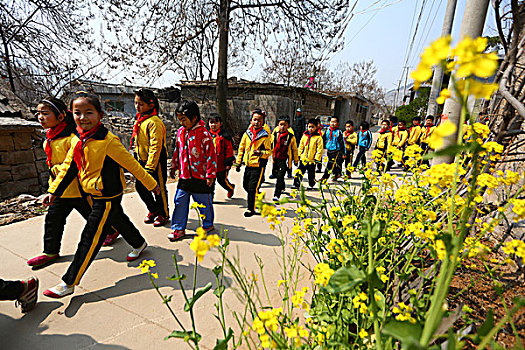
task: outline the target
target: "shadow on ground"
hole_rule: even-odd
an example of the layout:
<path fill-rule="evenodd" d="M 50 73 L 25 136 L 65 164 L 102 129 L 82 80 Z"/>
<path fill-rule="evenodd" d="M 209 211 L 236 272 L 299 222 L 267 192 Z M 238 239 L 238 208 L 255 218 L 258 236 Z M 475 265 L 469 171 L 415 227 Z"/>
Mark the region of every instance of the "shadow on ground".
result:
<path fill-rule="evenodd" d="M 158 273 L 159 278 L 155 280 L 157 285 L 161 288 L 166 287 L 171 287 L 170 291 L 162 290 L 163 294 L 171 294 L 171 291 L 180 290 L 179 282 L 166 279 L 175 274 L 175 268 L 173 260 L 174 254 L 179 265 L 179 272 L 187 277 L 182 281 L 183 287 L 186 291 L 191 291 L 193 284 L 193 274 L 196 266 L 192 263 L 188 264 L 182 262 L 182 257 L 177 254 L 177 250 L 170 250 L 163 248 L 154 246 L 150 246 L 142 258 L 128 265 L 134 267 L 138 266 L 143 259 L 150 259 L 155 260 L 157 266 L 151 269 L 151 271 Z M 154 288 L 146 274 L 142 274 L 139 270 L 136 270 L 136 275 L 130 276 L 120 280 L 108 287 L 72 297 L 69 304 L 65 310 L 65 315 L 69 318 L 74 317 L 82 306 L 90 303 L 94 303 L 140 292 L 146 290 L 152 290 Z M 197 276 L 196 289 L 202 288 L 211 281 L 213 290 L 217 288 L 215 276 L 211 270 L 197 265 Z M 113 252 L 108 250 L 98 254 L 97 259 L 102 259 L 112 255 Z M 227 287 L 231 285 L 231 278 L 224 277 L 224 285 Z M 162 302 L 159 296 L 158 298 L 159 303 Z"/>
<path fill-rule="evenodd" d="M 1 349 L 22 349 L 82 349 L 95 346 L 97 349 L 114 350 L 125 350 L 129 348 L 117 345 L 108 345 L 99 343 L 89 335 L 81 334 L 41 334 L 47 330 L 47 326 L 40 325 L 53 311 L 63 305 L 61 302 L 53 302 L 39 302 L 34 310 L 26 314 L 21 319 L 14 319 L 6 315 L 0 314 L 0 338 L 2 343 Z"/>

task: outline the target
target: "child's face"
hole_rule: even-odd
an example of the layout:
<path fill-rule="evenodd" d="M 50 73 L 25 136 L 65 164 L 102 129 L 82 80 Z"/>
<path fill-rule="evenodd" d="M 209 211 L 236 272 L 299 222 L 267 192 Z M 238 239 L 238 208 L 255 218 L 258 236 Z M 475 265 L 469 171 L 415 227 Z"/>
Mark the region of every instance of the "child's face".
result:
<path fill-rule="evenodd" d="M 315 124 L 309 123 L 308 126 L 308 131 L 311 135 L 313 133 L 317 130 L 317 126 Z"/>
<path fill-rule="evenodd" d="M 419 126 L 420 125 L 420 121 L 418 120 L 413 120 L 412 124 L 415 126 Z"/>
<path fill-rule="evenodd" d="M 211 131 L 217 132 L 221 127 L 223 122 L 214 120 L 209 120 L 209 126 Z"/>
<path fill-rule="evenodd" d="M 386 122 L 382 122 L 381 125 L 382 129 L 385 130 L 389 128 L 389 123 L 385 121 Z"/>
<path fill-rule="evenodd" d="M 84 131 L 88 131 L 94 128 L 100 121 L 103 115 L 103 112 L 99 112 L 86 98 L 78 98 L 73 101 L 72 108 L 74 119 L 77 125 Z"/>
<path fill-rule="evenodd" d="M 339 127 L 339 121 L 337 119 L 333 118 L 330 121 L 330 126 L 333 130 L 334 129 Z"/>
<path fill-rule="evenodd" d="M 401 121 L 400 122 L 399 120 L 398 125 L 400 128 L 405 128 L 405 122 Z"/>
<path fill-rule="evenodd" d="M 433 123 L 432 119 L 426 119 L 426 124 L 424 125 L 428 126 L 432 126 L 433 124 Z"/>
<path fill-rule="evenodd" d="M 37 107 L 37 116 L 38 120 L 44 129 L 53 128 L 64 120 L 63 114 L 59 114 L 58 118 L 50 107 L 44 104 L 39 104 Z"/>
<path fill-rule="evenodd" d="M 143 101 L 139 96 L 135 96 L 134 103 L 136 109 L 139 114 L 143 114 L 153 110 L 154 108 L 154 104 L 152 103 L 149 104 Z"/>
<path fill-rule="evenodd" d="M 194 120 L 192 120 L 184 114 L 178 113 L 177 114 L 177 118 L 180 124 L 187 130 L 191 129 L 196 123 L 196 121 L 197 117 L 194 118 Z"/>
<path fill-rule="evenodd" d="M 289 126 L 289 124 L 285 121 L 279 121 L 278 128 L 279 126 L 279 131 L 280 133 L 284 133 L 288 130 Z"/>
<path fill-rule="evenodd" d="M 252 125 L 254 129 L 258 129 L 262 127 L 264 123 L 264 117 L 261 115 L 256 113 L 252 115 L 251 124 Z"/>
<path fill-rule="evenodd" d="M 345 126 L 345 130 L 348 132 L 352 132 L 353 130 L 353 126 L 350 124 L 346 124 Z"/>

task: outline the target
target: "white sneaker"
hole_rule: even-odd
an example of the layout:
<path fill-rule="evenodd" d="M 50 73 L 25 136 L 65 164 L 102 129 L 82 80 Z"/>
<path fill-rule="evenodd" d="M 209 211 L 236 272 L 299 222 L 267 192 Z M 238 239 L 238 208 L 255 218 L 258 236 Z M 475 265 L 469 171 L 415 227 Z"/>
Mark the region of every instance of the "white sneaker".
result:
<path fill-rule="evenodd" d="M 74 291 L 75 286 L 69 286 L 69 288 L 65 282 L 61 282 L 61 283 L 52 288 L 48 289 L 42 293 L 45 294 L 43 295 L 53 298 L 61 298 L 68 295 L 72 294 Z"/>
<path fill-rule="evenodd" d="M 147 243 L 145 241 L 140 247 L 132 250 L 127 256 L 127 261 L 133 261 L 139 258 L 142 253 L 146 248 L 147 247 Z"/>
<path fill-rule="evenodd" d="M 278 196 L 274 196 L 273 199 L 274 202 L 278 202 L 279 201 L 279 197 Z"/>

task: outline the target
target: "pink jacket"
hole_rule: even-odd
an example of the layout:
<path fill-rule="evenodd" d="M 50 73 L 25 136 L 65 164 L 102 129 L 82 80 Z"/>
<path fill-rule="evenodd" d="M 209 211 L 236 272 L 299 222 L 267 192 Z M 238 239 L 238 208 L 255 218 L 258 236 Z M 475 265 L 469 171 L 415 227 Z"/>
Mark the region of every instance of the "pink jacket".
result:
<path fill-rule="evenodd" d="M 217 161 L 215 149 L 211 135 L 205 127 L 205 123 L 201 120 L 191 129 L 187 131 L 184 127 L 180 127 L 177 133 L 174 152 L 172 160 L 176 170 L 180 170 L 179 177 L 183 179 L 188 179 L 193 178 L 203 180 L 211 178 L 216 178 L 217 168 Z"/>

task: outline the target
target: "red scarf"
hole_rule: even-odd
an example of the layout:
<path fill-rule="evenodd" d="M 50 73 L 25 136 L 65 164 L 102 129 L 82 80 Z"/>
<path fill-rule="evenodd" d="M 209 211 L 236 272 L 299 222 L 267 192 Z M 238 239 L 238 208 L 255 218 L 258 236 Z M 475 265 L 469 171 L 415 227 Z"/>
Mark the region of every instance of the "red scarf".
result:
<path fill-rule="evenodd" d="M 46 162 L 49 168 L 53 167 L 52 166 L 51 161 L 52 154 L 51 141 L 56 139 L 60 134 L 63 130 L 64 131 L 67 126 L 68 125 L 66 121 L 63 121 L 57 125 L 53 128 L 49 128 L 46 132 L 46 141 L 45 152 L 47 157 Z"/>
<path fill-rule="evenodd" d="M 334 130 L 331 126 L 330 129 L 329 141 L 331 141 L 333 132 L 337 130 L 337 128 L 335 129 Z"/>
<path fill-rule="evenodd" d="M 278 136 L 276 144 L 273 151 L 273 156 L 276 157 L 277 150 L 279 149 L 283 141 L 287 138 L 288 134 L 288 131 L 283 132 L 285 133 L 278 133 Z"/>
<path fill-rule="evenodd" d="M 433 124 L 429 126 L 426 126 L 426 131 L 425 136 L 428 136 L 429 132 L 431 127 L 435 126 Z"/>
<path fill-rule="evenodd" d="M 308 146 L 310 141 L 311 136 L 313 136 L 317 134 L 317 131 L 311 134 L 307 131 L 306 130 L 303 134 L 307 136 L 307 141 L 306 145 Z"/>
<path fill-rule="evenodd" d="M 220 136 L 221 129 L 219 128 L 217 132 L 214 132 L 210 127 L 210 133 L 214 136 L 215 142 L 216 154 L 218 155 L 220 154 L 222 150 L 221 147 L 221 143 L 219 138 Z"/>
<path fill-rule="evenodd" d="M 353 130 L 351 131 L 350 132 L 345 130 L 344 133 L 345 140 L 348 136 L 349 136 L 354 132 Z"/>
<path fill-rule="evenodd" d="M 404 127 L 402 127 L 398 125 L 397 134 L 398 138 L 400 135 L 400 131 L 404 131 L 407 129 Z"/>
<path fill-rule="evenodd" d="M 387 129 L 383 129 L 383 128 L 379 131 L 381 135 L 382 134 L 383 134 L 390 131 L 387 127 Z"/>
<path fill-rule="evenodd" d="M 80 140 L 75 146 L 73 153 L 73 157 L 79 171 L 83 168 L 84 162 L 84 158 L 83 149 L 87 141 L 97 132 L 101 125 L 102 125 L 100 121 L 95 127 L 90 130 L 86 132 L 78 126 L 76 129 L 79 135 Z"/>
<path fill-rule="evenodd" d="M 157 114 L 155 108 L 151 114 L 142 114 L 144 115 L 137 113 L 136 116 L 136 120 L 133 126 L 132 133 L 130 141 L 130 149 L 132 148 L 133 144 L 135 138 L 138 133 L 141 123 L 145 120 Z"/>
<path fill-rule="evenodd" d="M 256 141 L 257 135 L 263 128 L 264 127 L 262 127 L 258 129 L 254 129 L 253 126 L 250 125 L 249 129 L 252 133 L 252 137 L 250 145 L 248 149 L 248 150 L 251 149 L 252 146 L 255 141 Z"/>

